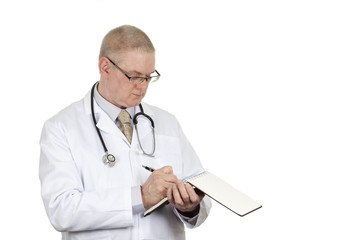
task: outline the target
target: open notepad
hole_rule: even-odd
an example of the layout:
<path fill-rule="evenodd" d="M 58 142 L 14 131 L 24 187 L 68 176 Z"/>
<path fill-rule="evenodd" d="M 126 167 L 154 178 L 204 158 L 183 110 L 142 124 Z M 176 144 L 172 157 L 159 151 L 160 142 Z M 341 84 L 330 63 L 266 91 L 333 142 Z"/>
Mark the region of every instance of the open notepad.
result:
<path fill-rule="evenodd" d="M 198 175 L 188 179 L 185 181 L 206 194 L 208 196 L 222 205 L 240 216 L 244 216 L 262 207 L 259 203 L 255 201 L 243 193 L 239 191 L 232 186 L 213 174 L 206 171 Z M 168 202 L 167 198 L 165 198 L 144 212 L 144 217 L 150 214 L 157 209 L 167 204 Z"/>

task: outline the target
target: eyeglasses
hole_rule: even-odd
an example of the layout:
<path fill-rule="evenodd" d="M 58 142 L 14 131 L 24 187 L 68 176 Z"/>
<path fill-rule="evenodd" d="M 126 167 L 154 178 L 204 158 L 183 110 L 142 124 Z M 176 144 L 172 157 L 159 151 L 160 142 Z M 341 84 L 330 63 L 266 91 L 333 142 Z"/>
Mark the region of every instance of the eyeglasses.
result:
<path fill-rule="evenodd" d="M 161 76 L 157 70 L 154 71 L 156 72 L 151 73 L 150 76 L 144 77 L 131 77 L 129 76 L 118 66 L 109 58 L 107 57 L 108 60 L 120 71 L 128 78 L 129 82 L 133 83 L 134 84 L 140 84 L 145 81 L 148 82 L 154 82 L 159 80 L 160 76 Z"/>

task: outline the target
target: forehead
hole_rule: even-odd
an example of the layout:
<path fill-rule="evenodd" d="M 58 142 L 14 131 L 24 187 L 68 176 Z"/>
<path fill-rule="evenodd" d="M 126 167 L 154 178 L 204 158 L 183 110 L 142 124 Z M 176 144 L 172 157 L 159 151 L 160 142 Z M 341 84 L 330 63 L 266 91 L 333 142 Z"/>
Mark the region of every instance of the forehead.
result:
<path fill-rule="evenodd" d="M 149 53 L 137 50 L 131 50 L 121 54 L 121 60 L 119 64 L 129 73 L 142 74 L 148 74 L 154 72 L 155 68 L 155 54 L 153 53 Z"/>

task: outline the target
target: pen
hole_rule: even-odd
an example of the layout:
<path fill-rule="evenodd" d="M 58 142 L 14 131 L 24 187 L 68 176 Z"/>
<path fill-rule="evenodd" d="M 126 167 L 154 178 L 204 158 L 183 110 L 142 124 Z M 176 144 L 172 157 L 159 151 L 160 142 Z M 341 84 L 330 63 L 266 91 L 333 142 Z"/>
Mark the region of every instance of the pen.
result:
<path fill-rule="evenodd" d="M 144 165 L 142 165 L 142 167 L 151 172 L 155 171 L 156 170 L 152 168 Z"/>

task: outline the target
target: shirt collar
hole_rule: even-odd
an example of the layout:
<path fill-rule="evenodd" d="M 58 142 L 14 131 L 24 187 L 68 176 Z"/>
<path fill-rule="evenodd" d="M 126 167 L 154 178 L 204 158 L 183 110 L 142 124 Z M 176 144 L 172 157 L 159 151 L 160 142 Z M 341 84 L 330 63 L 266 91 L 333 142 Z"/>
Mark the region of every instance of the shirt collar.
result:
<path fill-rule="evenodd" d="M 94 96 L 95 100 L 101 109 L 110 117 L 113 122 L 116 122 L 116 120 L 119 114 L 122 109 L 118 107 L 111 103 L 101 96 L 99 92 L 98 91 L 97 86 L 95 87 Z M 135 113 L 137 107 L 130 107 L 125 109 L 130 113 L 131 118 L 133 118 L 136 112 Z"/>

